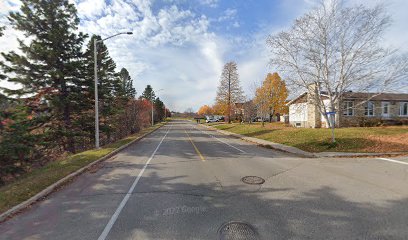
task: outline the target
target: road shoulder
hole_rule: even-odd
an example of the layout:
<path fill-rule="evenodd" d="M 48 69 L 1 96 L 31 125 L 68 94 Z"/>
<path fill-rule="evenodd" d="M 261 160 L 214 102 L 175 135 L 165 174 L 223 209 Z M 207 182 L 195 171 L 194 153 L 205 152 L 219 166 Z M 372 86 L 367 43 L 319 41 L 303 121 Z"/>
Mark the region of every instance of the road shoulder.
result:
<path fill-rule="evenodd" d="M 14 206 L 0 214 L 0 223 L 12 217 L 16 214 L 21 212 L 42 199 L 43 199 L 63 185 L 80 175 L 97 164 L 110 158 L 134 143 L 139 141 L 148 135 L 152 133 L 164 125 L 165 124 L 159 124 L 145 129 L 140 132 L 102 148 L 99 155 L 98 154 L 94 154 L 95 150 L 89 150 L 72 156 L 65 160 L 57 161 L 60 162 L 67 162 L 73 157 L 78 156 L 80 158 L 87 153 L 92 153 L 94 158 L 87 162 L 81 164 L 86 164 L 85 166 L 77 165 L 71 166 L 70 173 L 67 175 L 62 176 L 56 179 L 52 176 L 54 179 L 50 179 L 47 187 L 38 189 L 34 194 L 29 187 L 25 187 L 26 191 L 20 192 L 21 196 L 16 197 L 15 189 L 24 187 L 24 182 L 31 178 L 29 177 L 31 176 L 23 177 L 15 182 L 10 184 L 10 186 L 4 186 L 0 191 L 1 197 L 5 199 L 8 197 L 17 199 L 11 202 L 15 204 L 8 204 Z M 60 168 L 67 168 L 66 164 L 61 164 Z M 53 169 L 54 171 L 58 171 L 58 169 Z M 49 164 L 55 164 L 54 162 Z M 26 199 L 25 196 L 29 196 Z"/>

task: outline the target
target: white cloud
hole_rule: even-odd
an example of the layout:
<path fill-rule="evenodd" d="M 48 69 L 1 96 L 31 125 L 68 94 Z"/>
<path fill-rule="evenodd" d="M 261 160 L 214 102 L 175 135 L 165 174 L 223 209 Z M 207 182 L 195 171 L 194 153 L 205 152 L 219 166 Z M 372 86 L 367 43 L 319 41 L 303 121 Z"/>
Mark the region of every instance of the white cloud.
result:
<path fill-rule="evenodd" d="M 223 13 L 223 15 L 218 18 L 218 20 L 219 22 L 227 20 L 231 20 L 235 18 L 237 14 L 237 9 L 233 9 L 230 8 L 226 9 Z"/>
<path fill-rule="evenodd" d="M 103 14 L 106 9 L 106 5 L 105 0 L 85 0 L 77 2 L 76 6 L 77 6 L 78 15 L 82 18 L 89 18 L 93 19 Z"/>
<path fill-rule="evenodd" d="M 181 10 L 174 5 L 160 9 L 156 15 L 154 15 L 148 1 L 134 1 L 130 3 L 123 0 L 116 0 L 110 5 L 108 5 L 104 15 L 95 21 L 86 19 L 81 22 L 81 30 L 86 32 L 106 35 L 113 34 L 118 31 L 126 31 L 131 30 L 135 33 L 132 38 L 133 42 L 138 44 L 156 46 L 168 44 L 182 45 L 185 42 L 191 41 L 201 34 L 205 34 L 208 29 L 209 22 L 205 16 L 197 16 L 188 10 Z"/>
<path fill-rule="evenodd" d="M 124 67 L 128 69 L 133 79 L 136 89 L 139 95 L 147 84 L 151 84 L 154 89 L 166 89 L 158 94 L 171 109 L 182 111 L 189 107 L 197 108 L 200 104 L 211 103 L 215 97 L 216 88 L 223 63 L 223 41 L 208 30 L 210 23 L 206 15 L 197 15 L 189 10 L 183 10 L 175 5 L 165 6 L 153 13 L 150 1 L 135 1 L 131 3 L 124 0 L 117 0 L 107 5 L 104 15 L 95 20 L 89 19 L 82 20 L 80 29 L 85 32 L 100 34 L 107 36 L 114 33 L 112 29 L 119 31 L 132 30 L 134 34 L 130 36 L 121 36 L 105 42 L 118 68 Z M 124 7 L 131 10 L 124 11 L 122 7 L 129 3 L 133 7 Z"/>
<path fill-rule="evenodd" d="M 174 45 L 166 46 L 146 46 L 130 52 L 121 50 L 116 47 L 120 42 L 106 42 L 109 49 L 116 49 L 121 52 L 110 51 L 114 59 L 122 59 L 117 62 L 118 67 L 126 67 L 132 75 L 137 92 L 140 94 L 147 84 L 151 84 L 154 89 L 166 89 L 157 95 L 172 109 L 183 111 L 189 107 L 196 109 L 201 105 L 212 103 L 215 97 L 215 93 L 223 63 L 222 57 L 224 53 L 223 40 L 216 37 L 213 34 L 203 35 L 200 40 L 181 46 Z M 122 39 L 123 43 L 128 40 Z"/>
<path fill-rule="evenodd" d="M 4 1 L 0 1 L 0 26 L 6 26 L 6 28 L 3 32 L 4 36 L 0 38 L 0 52 L 9 52 L 10 50 L 14 50 L 19 53 L 17 38 L 24 39 L 26 38 L 19 32 L 9 27 L 8 28 L 9 23 L 6 17 L 10 11 L 17 11 L 20 7 L 22 3 L 18 0 L 6 0 Z M 3 87 L 12 89 L 16 89 L 20 86 L 4 81 L 0 81 L 0 87 Z"/>
<path fill-rule="evenodd" d="M 218 0 L 199 0 L 199 2 L 203 5 L 204 5 L 208 6 L 212 8 L 216 8 L 218 5 Z"/>
<path fill-rule="evenodd" d="M 18 0 L 2 0 L 4 1 L 0 1 L 0 16 L 2 16 L 7 15 L 9 11 L 15 11 L 19 9 L 21 5 L 21 2 Z"/>

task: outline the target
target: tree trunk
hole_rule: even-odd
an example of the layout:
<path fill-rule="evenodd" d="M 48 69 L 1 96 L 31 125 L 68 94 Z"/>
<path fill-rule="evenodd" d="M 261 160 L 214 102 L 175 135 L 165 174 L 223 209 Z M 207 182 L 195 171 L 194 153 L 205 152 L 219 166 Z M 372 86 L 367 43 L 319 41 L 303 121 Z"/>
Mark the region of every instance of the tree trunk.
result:
<path fill-rule="evenodd" d="M 331 127 L 332 139 L 332 143 L 335 143 L 336 142 L 335 138 L 334 125 L 335 124 L 331 124 L 334 126 Z"/>
<path fill-rule="evenodd" d="M 231 123 L 231 80 L 230 71 L 228 74 L 228 123 Z"/>

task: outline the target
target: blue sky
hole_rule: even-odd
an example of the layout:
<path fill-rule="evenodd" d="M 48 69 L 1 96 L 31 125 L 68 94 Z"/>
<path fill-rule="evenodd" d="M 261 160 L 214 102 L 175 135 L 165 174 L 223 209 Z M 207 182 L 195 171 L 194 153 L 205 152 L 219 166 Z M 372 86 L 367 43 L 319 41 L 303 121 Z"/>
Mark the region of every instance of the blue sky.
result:
<path fill-rule="evenodd" d="M 222 68 L 225 63 L 232 60 L 237 62 L 241 83 L 248 98 L 252 95 L 254 83 L 261 81 L 268 72 L 274 72 L 273 66 L 268 65 L 270 54 L 265 42 L 267 36 L 288 28 L 296 18 L 301 16 L 315 6 L 316 0 L 71 0 L 76 4 L 81 21 L 80 30 L 89 34 L 95 33 L 105 36 L 122 31 L 133 31 L 135 35 L 118 37 L 105 42 L 119 69 L 125 66 L 130 72 L 139 95 L 147 84 L 151 84 L 155 90 L 164 89 L 156 94 L 173 110 L 183 111 L 190 107 L 196 110 L 203 104 L 213 104 Z M 381 2 L 386 3 L 390 14 L 394 17 L 394 23 L 386 37 L 386 43 L 407 50 L 408 36 L 405 25 L 408 21 L 408 0 L 345 0 L 347 5 L 360 4 L 371 5 Z M 8 51 L 17 47 L 16 37 L 21 37 L 21 34 L 12 29 L 8 28 L 4 37 L 0 39 L 0 51 Z M 6 13 L 11 10 L 18 10 L 19 0 L 0 0 L 0 24 L 7 26 Z M 14 87 L 4 82 L 0 86 Z"/>

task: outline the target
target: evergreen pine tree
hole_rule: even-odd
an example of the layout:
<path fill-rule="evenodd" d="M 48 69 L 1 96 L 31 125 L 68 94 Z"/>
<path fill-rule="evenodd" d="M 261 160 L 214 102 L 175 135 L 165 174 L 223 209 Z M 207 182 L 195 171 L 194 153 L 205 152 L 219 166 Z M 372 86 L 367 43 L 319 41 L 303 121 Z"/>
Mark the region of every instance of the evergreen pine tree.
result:
<path fill-rule="evenodd" d="M 22 87 L 16 90 L 9 90 L 5 91 L 8 95 L 27 96 L 36 101 L 40 98 L 47 106 L 32 110 L 39 111 L 48 116 L 48 134 L 50 142 L 57 142 L 70 152 L 75 152 L 74 137 L 72 126 L 72 113 L 81 97 L 75 94 L 75 87 L 80 77 L 81 55 L 81 47 L 86 36 L 82 33 L 78 33 L 79 19 L 74 5 L 67 0 L 42 1 L 38 0 L 23 0 L 20 12 L 11 12 L 8 18 L 12 27 L 24 33 L 27 41 L 19 39 L 19 47 L 21 54 L 12 51 L 8 53 L 2 53 L 5 60 L 0 66 L 6 75 L 9 82 L 16 83 Z"/>
<path fill-rule="evenodd" d="M 38 135 L 31 134 L 31 132 L 36 125 L 35 121 L 29 113 L 29 109 L 21 103 L 7 101 L 6 105 L 4 101 L 0 106 L 0 134 L 1 138 L 0 145 L 0 186 L 3 184 L 2 177 L 11 174 L 19 173 L 25 170 L 26 164 L 34 160 L 38 160 L 40 151 L 36 150 L 36 146 L 41 137 Z M 3 95 L 1 98 L 5 98 Z"/>
<path fill-rule="evenodd" d="M 160 99 L 161 98 L 157 97 L 154 102 L 155 111 L 157 116 L 157 119 L 160 121 L 162 121 L 164 118 L 165 111 L 164 104 Z"/>
<path fill-rule="evenodd" d="M 155 94 L 151 86 L 152 85 L 147 85 L 145 89 L 140 97 L 142 99 L 146 99 L 150 101 L 154 101 L 156 97 L 155 98 Z"/>
<path fill-rule="evenodd" d="M 120 78 L 121 84 L 120 83 L 119 95 L 128 99 L 135 98 L 136 92 L 136 91 L 133 86 L 133 82 L 127 69 L 126 68 L 122 68 L 119 74 Z"/>

